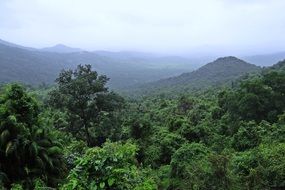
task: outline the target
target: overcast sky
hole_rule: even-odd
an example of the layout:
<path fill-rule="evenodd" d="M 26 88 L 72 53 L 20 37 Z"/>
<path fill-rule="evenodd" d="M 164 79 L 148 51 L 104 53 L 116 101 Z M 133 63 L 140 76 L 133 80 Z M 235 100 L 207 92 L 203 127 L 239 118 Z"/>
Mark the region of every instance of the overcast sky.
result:
<path fill-rule="evenodd" d="M 32 47 L 40 47 L 51 46 L 59 43 L 90 50 L 110 50 L 114 51 L 127 50 L 178 54 L 211 53 L 236 54 L 235 55 L 285 51 L 285 0 L 159 0 L 0 0 L 0 39 Z"/>

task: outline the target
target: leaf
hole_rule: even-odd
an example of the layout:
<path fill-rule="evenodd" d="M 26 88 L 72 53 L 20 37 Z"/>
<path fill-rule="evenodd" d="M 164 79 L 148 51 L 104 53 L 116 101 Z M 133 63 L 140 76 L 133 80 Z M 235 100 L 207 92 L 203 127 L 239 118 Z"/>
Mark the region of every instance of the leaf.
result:
<path fill-rule="evenodd" d="M 100 187 L 102 190 L 105 186 L 105 182 L 101 182 L 99 186 L 100 186 Z"/>
<path fill-rule="evenodd" d="M 8 120 L 12 123 L 16 123 L 17 121 L 16 117 L 14 115 L 10 115 L 9 117 L 8 115 Z"/>
<path fill-rule="evenodd" d="M 34 142 L 33 141 L 30 148 L 30 152 L 31 156 L 37 156 L 38 154 L 38 145 Z"/>
<path fill-rule="evenodd" d="M 75 189 L 77 185 L 77 180 L 73 179 L 72 182 L 72 189 Z"/>
<path fill-rule="evenodd" d="M 109 178 L 108 180 L 108 184 L 110 187 L 114 184 L 115 180 L 114 178 Z"/>
<path fill-rule="evenodd" d="M 50 159 L 46 153 L 43 153 L 42 156 L 47 163 L 48 163 L 51 168 L 53 168 L 53 164 L 51 159 Z"/>
<path fill-rule="evenodd" d="M 97 190 L 97 186 L 95 181 L 94 181 L 90 184 L 89 188 L 90 186 L 90 190 Z"/>
<path fill-rule="evenodd" d="M 51 155 L 60 154 L 62 150 L 58 147 L 56 146 L 49 148 L 47 151 L 49 155 Z"/>
<path fill-rule="evenodd" d="M 6 147 L 6 151 L 5 149 L 6 156 L 10 154 L 14 151 L 15 147 L 14 145 L 11 141 L 9 142 L 8 143 Z"/>
<path fill-rule="evenodd" d="M 28 173 L 29 175 L 30 171 L 29 168 L 26 166 L 25 165 L 24 169 L 27 175 Z"/>
<path fill-rule="evenodd" d="M 37 135 L 35 136 L 41 136 L 43 132 L 43 129 L 37 129 L 35 134 Z"/>
<path fill-rule="evenodd" d="M 102 162 L 99 160 L 95 160 L 95 164 L 100 164 Z"/>

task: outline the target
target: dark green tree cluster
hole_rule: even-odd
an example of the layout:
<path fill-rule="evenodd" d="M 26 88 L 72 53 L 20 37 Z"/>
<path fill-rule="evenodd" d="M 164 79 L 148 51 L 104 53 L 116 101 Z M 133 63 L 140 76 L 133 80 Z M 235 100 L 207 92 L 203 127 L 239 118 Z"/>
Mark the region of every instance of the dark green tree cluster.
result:
<path fill-rule="evenodd" d="M 53 187 L 57 186 L 60 180 L 64 176 L 65 170 L 65 164 L 63 160 L 62 145 L 52 136 L 52 132 L 47 129 L 39 120 L 39 107 L 37 101 L 31 96 L 19 85 L 9 85 L 1 92 L 0 101 L 0 171 L 1 183 L 6 187 L 11 187 L 11 184 L 16 183 L 20 184 L 27 189 L 32 189 L 36 179 L 43 181 L 44 183 Z"/>

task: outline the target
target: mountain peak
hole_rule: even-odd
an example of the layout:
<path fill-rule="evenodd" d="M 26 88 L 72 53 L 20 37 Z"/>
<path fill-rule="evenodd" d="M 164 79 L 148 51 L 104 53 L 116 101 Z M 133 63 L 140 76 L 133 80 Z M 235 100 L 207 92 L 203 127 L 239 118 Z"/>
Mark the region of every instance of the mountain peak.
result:
<path fill-rule="evenodd" d="M 214 67 L 222 67 L 219 69 L 223 69 L 225 67 L 231 67 L 239 69 L 237 68 L 242 67 L 257 67 L 256 65 L 249 63 L 243 60 L 233 56 L 228 56 L 226 57 L 222 57 L 218 58 L 212 62 L 209 63 L 201 67 L 200 69 L 206 68 L 208 69 Z"/>
<path fill-rule="evenodd" d="M 239 63 L 247 64 L 251 64 L 249 63 L 248 63 L 245 61 L 234 56 L 227 56 L 225 57 L 220 57 L 215 60 L 212 62 L 210 63 L 220 63 L 235 64 L 241 64 Z"/>
<path fill-rule="evenodd" d="M 75 48 L 69 47 L 63 44 L 56 44 L 55 46 L 44 48 L 40 50 L 48 52 L 64 53 L 70 53 L 79 52 L 83 51 L 83 50 L 79 48 Z"/>
<path fill-rule="evenodd" d="M 69 47 L 63 44 L 57 44 L 54 46 L 52 47 L 66 47 L 64 48 Z"/>
<path fill-rule="evenodd" d="M 225 57 L 221 57 L 217 58 L 214 62 L 217 61 L 226 61 L 235 60 L 238 61 L 236 60 L 240 61 L 244 61 L 234 56 L 227 56 Z"/>

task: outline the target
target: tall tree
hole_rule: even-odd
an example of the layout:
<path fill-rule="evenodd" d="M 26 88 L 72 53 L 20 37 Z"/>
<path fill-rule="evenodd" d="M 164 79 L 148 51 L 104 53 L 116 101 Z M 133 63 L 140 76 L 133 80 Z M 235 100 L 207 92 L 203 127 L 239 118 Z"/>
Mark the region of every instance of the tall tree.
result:
<path fill-rule="evenodd" d="M 121 103 L 123 102 L 122 98 L 112 92 L 109 92 L 106 86 L 108 79 L 105 75 L 98 75 L 97 71 L 92 71 L 91 65 L 80 65 L 74 70 L 63 70 L 60 74 L 56 81 L 58 83 L 58 87 L 50 93 L 50 97 L 49 102 L 53 107 L 58 108 L 64 111 L 67 111 L 69 119 L 70 124 L 68 130 L 73 134 L 82 138 L 87 141 L 88 146 L 94 145 L 94 142 L 90 133 L 90 128 L 94 126 L 100 122 L 99 119 L 101 114 L 106 114 L 106 112 L 111 112 L 115 110 L 122 105 Z"/>

